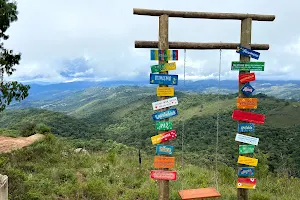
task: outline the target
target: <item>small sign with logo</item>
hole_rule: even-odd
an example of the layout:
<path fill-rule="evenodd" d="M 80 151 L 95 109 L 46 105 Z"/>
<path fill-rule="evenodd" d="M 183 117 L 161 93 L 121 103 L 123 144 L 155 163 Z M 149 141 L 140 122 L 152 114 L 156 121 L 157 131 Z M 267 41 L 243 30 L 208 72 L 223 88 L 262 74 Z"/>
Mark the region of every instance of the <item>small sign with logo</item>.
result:
<path fill-rule="evenodd" d="M 256 90 L 248 83 L 247 83 L 241 88 L 241 92 L 242 91 L 244 95 L 248 97 L 252 95 L 252 93 Z"/>
<path fill-rule="evenodd" d="M 156 122 L 156 129 L 159 130 L 171 130 L 173 127 L 172 121 L 163 121 L 161 122 Z"/>
<path fill-rule="evenodd" d="M 249 82 L 254 81 L 256 80 L 255 73 L 251 72 L 253 73 L 249 73 L 241 74 L 239 76 L 239 81 L 241 84 Z"/>
<path fill-rule="evenodd" d="M 253 158 L 249 157 L 243 156 L 240 155 L 238 158 L 238 164 L 242 164 L 252 166 L 257 166 L 258 162 L 258 159 Z"/>
<path fill-rule="evenodd" d="M 249 177 L 254 176 L 255 169 L 253 168 L 255 167 L 238 167 L 238 176 L 241 177 Z"/>
<path fill-rule="evenodd" d="M 176 138 L 177 137 L 176 130 L 170 130 L 172 131 L 165 132 L 151 137 L 152 143 L 153 145 L 156 144 L 162 143 Z"/>
<path fill-rule="evenodd" d="M 167 155 L 171 156 L 173 154 L 174 148 L 174 147 L 169 145 L 165 145 L 157 144 L 156 147 L 156 154 L 159 155 Z"/>
<path fill-rule="evenodd" d="M 250 154 L 254 153 L 255 145 L 239 145 L 239 154 Z"/>
<path fill-rule="evenodd" d="M 164 119 L 173 117 L 178 115 L 178 112 L 176 108 L 173 108 L 165 111 L 154 113 L 152 116 L 153 120 L 157 121 L 158 120 L 162 120 Z"/>
<path fill-rule="evenodd" d="M 172 87 L 157 87 L 157 96 L 162 97 L 160 96 L 167 97 L 174 96 L 174 88 Z"/>
<path fill-rule="evenodd" d="M 238 132 L 253 132 L 255 131 L 255 127 L 253 123 L 242 123 L 238 125 Z"/>
<path fill-rule="evenodd" d="M 255 109 L 257 108 L 257 104 L 258 100 L 257 98 L 237 98 L 237 108 L 240 109 Z"/>
<path fill-rule="evenodd" d="M 238 178 L 237 184 L 237 188 L 250 189 L 255 189 L 256 187 L 256 178 Z"/>
<path fill-rule="evenodd" d="M 150 174 L 150 178 L 158 180 L 176 180 L 177 176 L 177 172 L 175 171 L 159 170 L 151 170 Z"/>
<path fill-rule="evenodd" d="M 244 56 L 247 56 L 253 58 L 257 60 L 259 59 L 260 53 L 252 50 L 248 48 L 244 47 L 240 45 L 238 45 L 237 48 L 236 52 Z"/>
<path fill-rule="evenodd" d="M 175 157 L 159 156 L 155 156 L 154 159 L 154 168 L 174 168 L 175 164 Z"/>

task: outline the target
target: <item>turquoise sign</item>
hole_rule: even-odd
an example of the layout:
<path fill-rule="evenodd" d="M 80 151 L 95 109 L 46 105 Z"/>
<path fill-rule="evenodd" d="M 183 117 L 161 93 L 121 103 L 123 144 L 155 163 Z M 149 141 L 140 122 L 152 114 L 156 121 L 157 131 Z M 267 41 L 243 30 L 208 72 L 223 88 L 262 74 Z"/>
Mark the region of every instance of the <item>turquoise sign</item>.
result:
<path fill-rule="evenodd" d="M 174 150 L 174 147 L 173 146 L 165 145 L 158 144 L 157 146 L 156 144 L 156 154 L 159 155 L 172 155 Z"/>

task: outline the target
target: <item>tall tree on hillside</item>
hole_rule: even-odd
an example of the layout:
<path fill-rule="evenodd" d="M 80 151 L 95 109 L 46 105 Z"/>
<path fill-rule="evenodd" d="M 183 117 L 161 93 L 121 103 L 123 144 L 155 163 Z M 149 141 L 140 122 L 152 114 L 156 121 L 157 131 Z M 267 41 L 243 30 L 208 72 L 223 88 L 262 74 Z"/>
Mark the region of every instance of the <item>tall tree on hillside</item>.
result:
<path fill-rule="evenodd" d="M 14 65 L 18 65 L 21 58 L 21 54 L 13 54 L 13 50 L 9 50 L 4 47 L 3 41 L 8 39 L 10 37 L 5 33 L 12 22 L 17 21 L 17 14 L 18 14 L 16 2 L 12 2 L 8 0 L 0 0 L 0 43 L 0 100 L 0 112 L 4 110 L 6 106 L 10 104 L 13 99 L 20 101 L 24 99 L 28 96 L 28 91 L 31 87 L 28 85 L 24 85 L 15 81 L 3 83 L 3 76 L 5 72 L 8 76 L 12 75 L 15 70 Z"/>

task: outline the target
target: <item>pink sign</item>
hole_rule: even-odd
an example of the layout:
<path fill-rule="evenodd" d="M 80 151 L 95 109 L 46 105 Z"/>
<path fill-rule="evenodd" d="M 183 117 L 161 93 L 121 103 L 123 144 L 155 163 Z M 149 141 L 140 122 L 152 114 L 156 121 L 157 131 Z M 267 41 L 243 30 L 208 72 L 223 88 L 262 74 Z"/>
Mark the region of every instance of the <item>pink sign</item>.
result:
<path fill-rule="evenodd" d="M 151 170 L 150 173 L 150 178 L 160 180 L 176 180 L 177 176 L 177 172 L 176 171 L 172 171 L 158 170 Z"/>

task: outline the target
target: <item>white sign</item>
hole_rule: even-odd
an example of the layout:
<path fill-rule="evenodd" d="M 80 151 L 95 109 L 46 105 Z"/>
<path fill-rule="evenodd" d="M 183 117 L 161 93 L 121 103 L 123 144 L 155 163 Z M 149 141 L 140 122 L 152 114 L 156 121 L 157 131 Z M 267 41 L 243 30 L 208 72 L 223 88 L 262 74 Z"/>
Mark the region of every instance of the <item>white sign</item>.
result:
<path fill-rule="evenodd" d="M 239 134 L 237 133 L 235 140 L 236 141 L 245 143 L 254 145 L 258 145 L 259 138 L 249 136 L 241 134 Z"/>
<path fill-rule="evenodd" d="M 174 106 L 178 104 L 177 97 L 173 97 L 171 98 L 155 102 L 152 103 L 153 110 L 157 110 L 172 106 Z"/>

